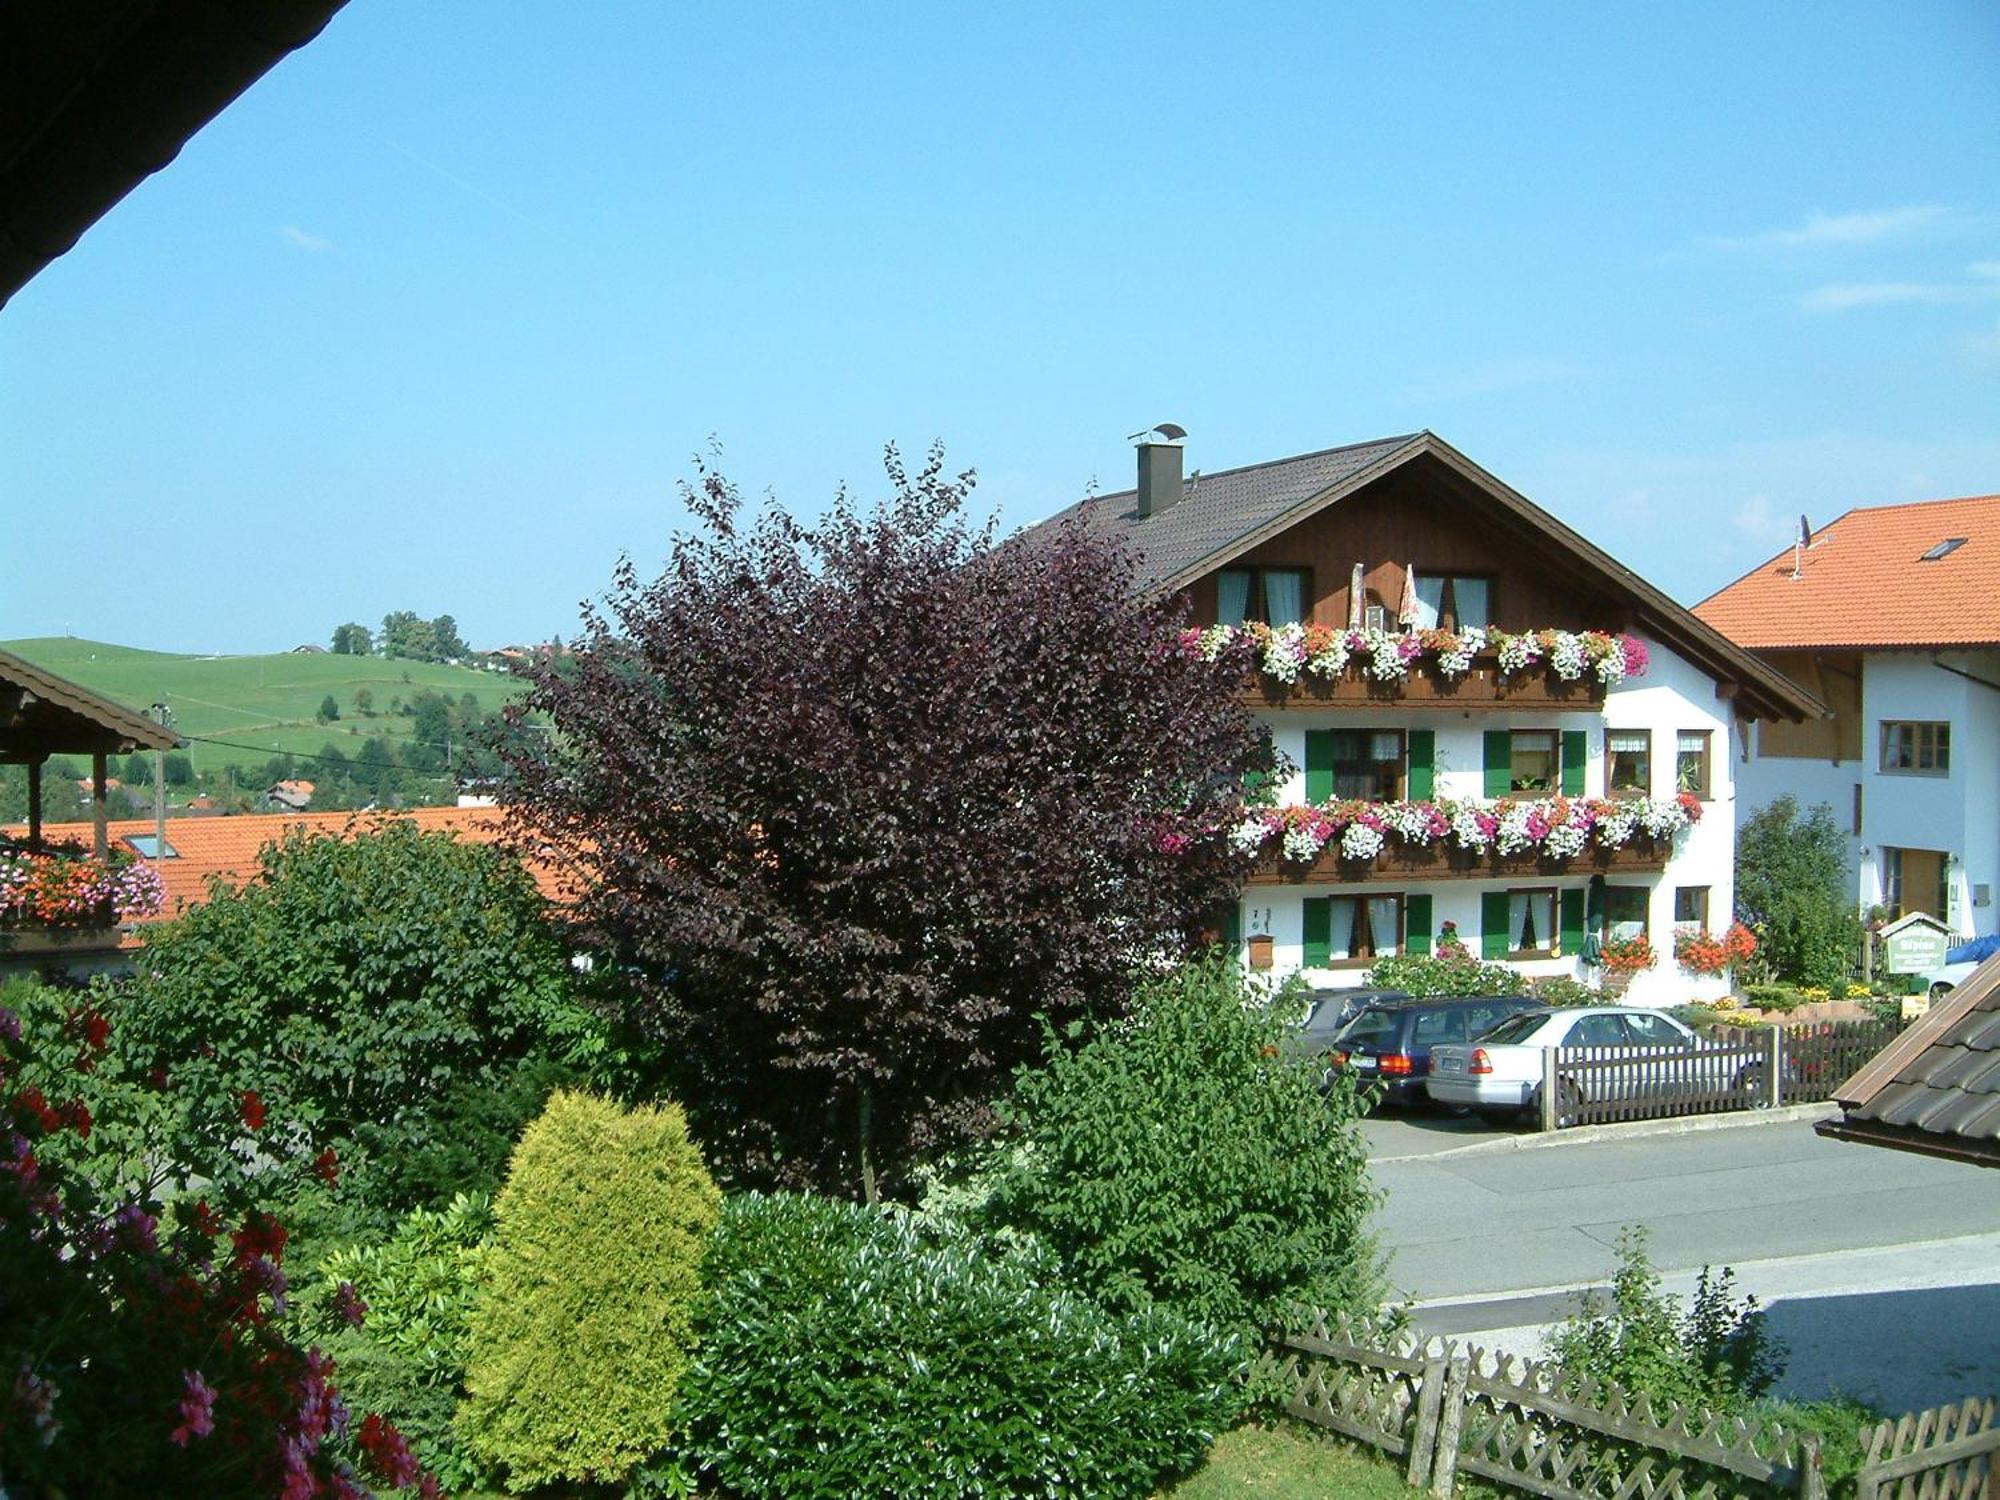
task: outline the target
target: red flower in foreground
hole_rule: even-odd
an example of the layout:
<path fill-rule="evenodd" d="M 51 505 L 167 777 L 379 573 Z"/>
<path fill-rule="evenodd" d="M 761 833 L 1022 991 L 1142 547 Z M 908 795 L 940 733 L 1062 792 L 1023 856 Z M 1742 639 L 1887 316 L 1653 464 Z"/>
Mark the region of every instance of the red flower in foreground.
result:
<path fill-rule="evenodd" d="M 374 1412 L 364 1418 L 357 1436 L 359 1445 L 386 1482 L 394 1488 L 404 1488 L 418 1483 L 422 1474 L 402 1435 L 393 1424 Z"/>
<path fill-rule="evenodd" d="M 267 1257 L 274 1262 L 281 1261 L 288 1234 L 283 1225 L 273 1217 L 260 1211 L 253 1211 L 246 1219 L 242 1228 L 235 1232 L 233 1238 L 238 1264 L 245 1264 L 260 1257 Z"/>
<path fill-rule="evenodd" d="M 267 1109 L 257 1090 L 244 1090 L 241 1096 L 240 1112 L 243 1122 L 247 1128 L 254 1131 L 262 1128 L 266 1121 Z"/>
<path fill-rule="evenodd" d="M 338 1160 L 335 1151 L 330 1147 L 323 1150 L 315 1159 L 310 1169 L 312 1173 L 330 1188 L 337 1186 L 339 1174 Z"/>

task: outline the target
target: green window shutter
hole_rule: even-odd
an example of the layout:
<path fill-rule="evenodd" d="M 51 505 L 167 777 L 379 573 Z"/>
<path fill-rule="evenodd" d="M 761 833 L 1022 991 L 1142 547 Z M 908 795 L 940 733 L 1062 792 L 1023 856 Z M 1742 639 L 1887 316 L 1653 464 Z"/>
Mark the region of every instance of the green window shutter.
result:
<path fill-rule="evenodd" d="M 1306 898 L 1303 903 L 1303 964 L 1307 967 L 1323 967 L 1331 960 L 1331 934 L 1332 918 L 1330 898 Z"/>
<path fill-rule="evenodd" d="M 1482 892 L 1481 903 L 1481 956 L 1488 960 L 1504 958 L 1510 950 L 1510 938 L 1508 930 L 1509 908 L 1509 896 L 1505 890 Z"/>
<path fill-rule="evenodd" d="M 1489 798 L 1502 798 L 1510 794 L 1512 779 L 1512 761 L 1511 732 L 1506 730 L 1484 732 L 1484 794 Z"/>
<path fill-rule="evenodd" d="M 1225 950 L 1232 958 L 1240 956 L 1244 939 L 1242 907 L 1240 902 L 1231 902 L 1224 911 L 1223 940 Z"/>
<path fill-rule="evenodd" d="M 1334 732 L 1330 730 L 1308 730 L 1305 737 L 1305 798 L 1308 803 L 1318 804 L 1333 801 L 1335 780 L 1334 773 Z"/>
<path fill-rule="evenodd" d="M 1407 953 L 1426 956 L 1432 952 L 1433 898 L 1430 894 L 1409 894 L 1405 900 L 1405 945 Z"/>
<path fill-rule="evenodd" d="M 1561 790 L 1564 796 L 1583 796 L 1585 788 L 1585 773 L 1587 757 L 1587 739 L 1585 731 L 1563 731 L 1561 738 Z"/>
<path fill-rule="evenodd" d="M 1435 794 L 1435 732 L 1430 730 L 1411 730 L 1407 737 L 1408 755 L 1407 797 L 1412 800 L 1431 800 Z"/>
<path fill-rule="evenodd" d="M 1585 894 L 1582 889 L 1566 889 L 1560 892 L 1560 940 L 1562 953 L 1567 956 L 1574 956 L 1582 952 L 1586 935 Z"/>

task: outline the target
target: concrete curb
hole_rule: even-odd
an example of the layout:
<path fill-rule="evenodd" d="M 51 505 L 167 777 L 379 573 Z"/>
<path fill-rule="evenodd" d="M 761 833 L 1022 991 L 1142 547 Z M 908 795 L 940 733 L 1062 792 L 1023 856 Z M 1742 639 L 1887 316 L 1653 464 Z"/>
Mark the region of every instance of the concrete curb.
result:
<path fill-rule="evenodd" d="M 1767 1110 L 1743 1110 L 1717 1114 L 1675 1117 L 1581 1127 L 1574 1129 L 1507 1136 L 1435 1151 L 1369 1158 L 1372 1165 L 1414 1163 L 1509 1153 L 1515 1151 L 1580 1146 L 1656 1136 L 1705 1133 L 1714 1131 L 1817 1120 L 1837 1113 L 1837 1107 L 1825 1101 Z"/>

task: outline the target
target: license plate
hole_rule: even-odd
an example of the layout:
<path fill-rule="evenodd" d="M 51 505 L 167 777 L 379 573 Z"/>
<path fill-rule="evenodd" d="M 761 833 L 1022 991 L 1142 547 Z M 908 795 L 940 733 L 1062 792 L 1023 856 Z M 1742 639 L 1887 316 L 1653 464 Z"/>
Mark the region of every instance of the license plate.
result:
<path fill-rule="evenodd" d="M 1371 1071 L 1377 1068 L 1377 1060 L 1373 1058 L 1356 1056 L 1351 1061 L 1351 1066 L 1358 1071 Z"/>

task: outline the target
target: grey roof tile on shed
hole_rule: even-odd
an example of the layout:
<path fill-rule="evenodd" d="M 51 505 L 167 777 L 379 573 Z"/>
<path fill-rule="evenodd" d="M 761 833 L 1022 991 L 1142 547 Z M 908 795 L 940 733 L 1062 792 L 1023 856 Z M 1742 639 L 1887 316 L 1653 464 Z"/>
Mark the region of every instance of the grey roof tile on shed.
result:
<path fill-rule="evenodd" d="M 1990 960 L 1845 1084 L 1838 1095 L 1845 1114 L 1818 1127 L 1822 1133 L 1848 1139 L 1963 1157 L 2000 1166 L 2000 958 Z"/>
<path fill-rule="evenodd" d="M 1085 498 L 1042 524 L 1057 525 L 1081 511 L 1092 530 L 1123 533 L 1137 562 L 1137 582 L 1143 589 L 1161 585 L 1195 567 L 1230 544 L 1417 441 L 1421 434 L 1405 434 L 1210 474 L 1198 473 L 1184 481 L 1183 500 L 1149 519 L 1138 516 L 1136 489 Z"/>

